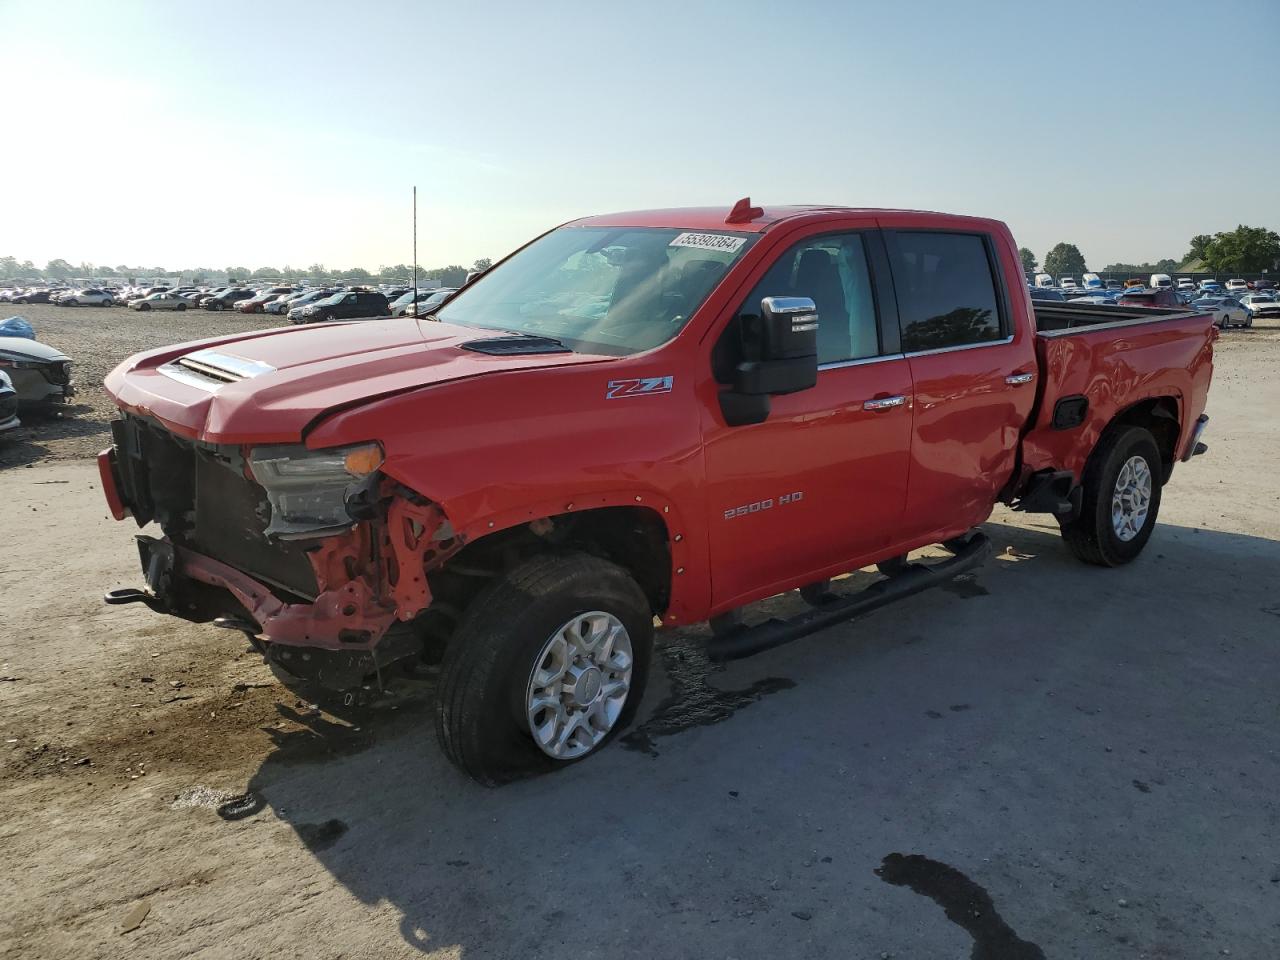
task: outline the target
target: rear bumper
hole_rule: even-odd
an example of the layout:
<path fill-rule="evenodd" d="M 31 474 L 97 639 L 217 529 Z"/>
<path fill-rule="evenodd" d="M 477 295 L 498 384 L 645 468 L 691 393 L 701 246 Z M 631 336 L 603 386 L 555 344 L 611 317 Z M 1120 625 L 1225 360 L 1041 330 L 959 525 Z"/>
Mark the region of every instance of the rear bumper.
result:
<path fill-rule="evenodd" d="M 1208 447 L 1200 441 L 1209 421 L 1208 414 L 1200 414 L 1185 447 L 1181 460 L 1186 463 L 1193 457 L 1208 452 Z"/>

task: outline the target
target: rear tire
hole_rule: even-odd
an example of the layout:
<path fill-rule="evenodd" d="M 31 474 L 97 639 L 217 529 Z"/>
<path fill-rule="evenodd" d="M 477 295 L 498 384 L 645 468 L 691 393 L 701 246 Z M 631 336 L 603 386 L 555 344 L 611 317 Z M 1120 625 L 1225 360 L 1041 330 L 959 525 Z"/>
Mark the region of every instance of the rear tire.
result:
<path fill-rule="evenodd" d="M 632 721 L 641 701 L 649 672 L 653 642 L 653 616 L 648 601 L 633 578 L 616 564 L 580 552 L 533 556 L 487 586 L 468 607 L 450 641 L 442 666 L 436 705 L 436 731 L 441 748 L 450 761 L 475 781 L 491 786 L 555 770 L 595 754 Z M 631 648 L 630 669 L 623 705 L 609 729 L 583 751 L 562 759 L 553 757 L 537 743 L 531 718 L 535 673 L 544 664 L 548 645 L 579 616 L 599 612 L 620 623 Z"/>
<path fill-rule="evenodd" d="M 1157 520 L 1162 490 L 1160 480 L 1163 470 L 1160 452 L 1151 433 L 1141 426 L 1118 427 L 1106 433 L 1094 451 L 1085 470 L 1080 514 L 1075 520 L 1061 523 L 1061 532 L 1068 546 L 1078 558 L 1089 564 L 1111 567 L 1127 564 L 1139 555 L 1150 538 Z M 1126 482 L 1120 482 L 1122 473 L 1127 469 Z M 1142 493 L 1144 472 L 1147 492 Z"/>
<path fill-rule="evenodd" d="M 176 310 L 180 312 L 184 311 L 188 308 L 185 303 L 181 303 L 176 306 Z"/>

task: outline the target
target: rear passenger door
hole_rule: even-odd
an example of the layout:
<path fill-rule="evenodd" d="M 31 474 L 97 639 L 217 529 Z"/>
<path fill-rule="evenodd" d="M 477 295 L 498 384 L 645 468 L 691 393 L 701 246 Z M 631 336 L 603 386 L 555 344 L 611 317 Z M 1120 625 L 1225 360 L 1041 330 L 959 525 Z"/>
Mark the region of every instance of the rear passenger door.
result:
<path fill-rule="evenodd" d="M 1005 262 L 1010 255 L 998 237 L 987 233 L 902 228 L 884 231 L 900 317 L 902 349 L 909 364 L 915 393 L 909 480 L 902 530 L 908 539 L 934 540 L 951 536 L 987 519 L 998 494 L 1015 468 L 1021 432 L 1034 404 L 1036 367 L 1032 332 L 1015 328 L 1006 276 L 1022 276 Z"/>

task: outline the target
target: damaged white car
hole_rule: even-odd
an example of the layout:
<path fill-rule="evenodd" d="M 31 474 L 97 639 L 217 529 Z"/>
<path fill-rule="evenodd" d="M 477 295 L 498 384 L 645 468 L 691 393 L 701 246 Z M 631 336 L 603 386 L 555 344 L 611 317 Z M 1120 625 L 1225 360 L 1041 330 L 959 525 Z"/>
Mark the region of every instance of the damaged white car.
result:
<path fill-rule="evenodd" d="M 17 415 L 18 400 L 16 391 L 10 379 L 6 373 L 0 370 L 0 436 L 20 426 L 20 422 Z"/>
<path fill-rule="evenodd" d="M 76 394 L 72 376 L 72 360 L 54 348 L 42 343 L 21 337 L 0 337 L 0 373 L 6 374 L 16 392 L 18 402 L 24 406 L 67 403 Z"/>

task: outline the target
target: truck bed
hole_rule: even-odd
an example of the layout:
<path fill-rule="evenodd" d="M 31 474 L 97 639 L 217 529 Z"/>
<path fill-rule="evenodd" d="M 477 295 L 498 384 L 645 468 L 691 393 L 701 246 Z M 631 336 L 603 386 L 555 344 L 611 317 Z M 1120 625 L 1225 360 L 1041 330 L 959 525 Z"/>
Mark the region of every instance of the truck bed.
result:
<path fill-rule="evenodd" d="M 1050 335 L 1082 327 L 1119 326 L 1198 315 L 1193 311 L 1163 307 L 1141 307 L 1129 305 L 1102 305 L 1091 303 L 1084 304 L 1038 301 L 1032 301 L 1036 329 L 1038 333 Z"/>
<path fill-rule="evenodd" d="M 1041 470 L 1069 470 L 1080 479 L 1088 456 L 1105 427 L 1124 410 L 1143 402 L 1165 399 L 1177 407 L 1177 437 L 1173 453 L 1179 457 L 1185 450 L 1199 412 L 1203 411 L 1212 371 L 1212 345 L 1217 334 L 1210 315 L 1179 309 L 1060 303 L 1035 303 L 1034 312 L 1039 377 L 1037 406 L 1031 428 L 1023 437 L 1023 468 L 1026 474 Z M 1055 423 L 1055 412 L 1060 401 L 1072 401 L 1083 410 L 1079 422 Z"/>

